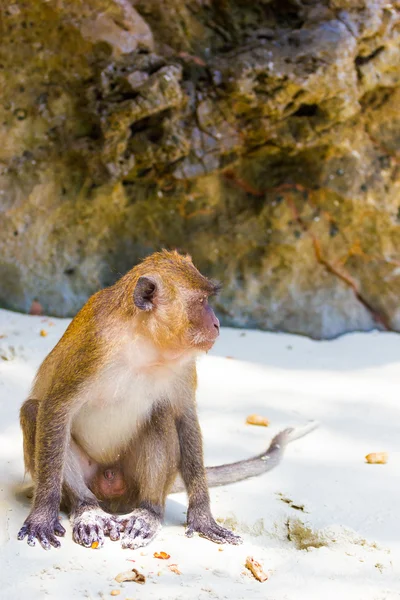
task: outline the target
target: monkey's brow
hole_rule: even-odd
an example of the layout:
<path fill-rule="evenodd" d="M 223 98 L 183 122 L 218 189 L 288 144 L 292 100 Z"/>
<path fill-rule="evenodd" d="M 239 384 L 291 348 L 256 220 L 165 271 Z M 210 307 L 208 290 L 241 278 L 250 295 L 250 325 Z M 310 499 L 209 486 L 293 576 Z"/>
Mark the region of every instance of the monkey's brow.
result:
<path fill-rule="evenodd" d="M 219 294 L 222 288 L 222 284 L 219 281 L 215 280 L 208 280 L 208 283 L 207 292 L 210 296 L 214 296 Z"/>

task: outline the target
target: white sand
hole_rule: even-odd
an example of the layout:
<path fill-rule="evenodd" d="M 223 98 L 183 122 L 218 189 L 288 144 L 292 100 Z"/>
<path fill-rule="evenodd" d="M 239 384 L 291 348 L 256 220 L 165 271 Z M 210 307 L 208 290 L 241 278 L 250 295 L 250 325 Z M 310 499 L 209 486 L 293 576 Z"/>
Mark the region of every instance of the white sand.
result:
<path fill-rule="evenodd" d="M 320 429 L 291 445 L 281 466 L 263 477 L 211 491 L 213 514 L 231 524 L 244 538 L 244 545 L 221 547 L 199 537 L 185 539 L 184 529 L 186 497 L 182 494 L 169 497 L 165 525 L 159 537 L 147 548 L 135 551 L 121 549 L 118 542 L 107 540 L 103 550 L 87 550 L 73 543 L 67 517 L 62 520 L 68 531 L 60 549 L 46 552 L 39 546 L 32 548 L 16 540 L 17 532 L 28 512 L 30 503 L 19 492 L 24 474 L 18 410 L 29 389 L 36 368 L 64 331 L 68 321 L 26 316 L 0 310 L 0 398 L 0 597 L 8 600 L 46 597 L 69 600 L 76 598 L 109 598 L 112 589 L 120 589 L 119 598 L 161 599 L 214 598 L 289 600 L 389 600 L 400 597 L 400 336 L 388 333 L 352 334 L 330 342 L 316 342 L 296 336 L 224 329 L 212 353 L 200 361 L 198 402 L 208 465 L 248 457 L 264 448 L 274 433 L 288 425 L 302 424 L 311 419 L 320 420 Z M 299 550 L 288 538 L 287 520 L 298 518 L 321 532 L 326 546 Z M 242 572 L 246 555 L 253 555 L 269 574 L 269 580 L 262 584 Z M 129 567 L 136 567 L 148 577 L 144 587 L 133 583 L 119 584 L 112 578 Z M 388 465 L 366 465 L 363 459 L 368 452 L 385 450 L 390 454 Z M 267 416 L 271 422 L 269 429 L 244 425 L 245 417 L 252 412 Z M 167 562 L 153 558 L 154 551 L 167 551 L 172 557 Z M 280 494 L 305 508 L 305 513 L 282 501 Z M 176 562 L 183 575 L 173 574 L 166 565 Z M 41 328 L 49 333 L 41 338 Z"/>

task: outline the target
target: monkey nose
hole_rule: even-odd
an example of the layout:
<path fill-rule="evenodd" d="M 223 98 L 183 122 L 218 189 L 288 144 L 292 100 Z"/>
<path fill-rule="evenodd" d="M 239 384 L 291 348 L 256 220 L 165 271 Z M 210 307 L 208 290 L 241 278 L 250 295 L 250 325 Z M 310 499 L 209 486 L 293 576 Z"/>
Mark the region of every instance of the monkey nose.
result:
<path fill-rule="evenodd" d="M 214 316 L 213 323 L 213 324 L 216 329 L 219 335 L 220 327 L 220 323 L 218 318 Z"/>

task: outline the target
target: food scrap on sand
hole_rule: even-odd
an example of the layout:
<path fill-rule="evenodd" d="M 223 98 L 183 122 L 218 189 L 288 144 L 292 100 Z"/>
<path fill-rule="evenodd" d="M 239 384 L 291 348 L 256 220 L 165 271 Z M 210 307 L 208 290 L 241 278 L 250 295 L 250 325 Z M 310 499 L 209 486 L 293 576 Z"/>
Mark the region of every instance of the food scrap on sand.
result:
<path fill-rule="evenodd" d="M 259 415 L 253 414 L 247 417 L 246 422 L 248 424 L 262 426 L 268 427 L 270 423 L 269 424 L 269 420 L 265 417 Z"/>
<path fill-rule="evenodd" d="M 388 453 L 386 452 L 378 452 L 376 453 L 371 453 L 365 456 L 366 462 L 369 464 L 386 464 L 388 461 Z"/>
<path fill-rule="evenodd" d="M 42 329 L 41 331 L 40 329 L 40 336 L 42 337 L 46 337 L 48 334 L 46 330 Z"/>
<path fill-rule="evenodd" d="M 115 578 L 116 581 L 120 583 L 125 582 L 132 581 L 140 584 L 144 584 L 146 580 L 145 576 L 141 573 L 138 572 L 136 568 L 131 570 L 119 573 Z"/>
<path fill-rule="evenodd" d="M 181 573 L 179 569 L 177 564 L 170 564 L 169 563 L 168 568 L 171 572 L 178 574 L 176 575 L 181 575 Z"/>
<path fill-rule="evenodd" d="M 164 552 L 154 552 L 153 556 L 155 557 L 153 558 L 163 559 L 165 560 L 170 558 L 170 555 L 168 553 Z"/>
<path fill-rule="evenodd" d="M 264 572 L 262 567 L 260 563 L 256 561 L 253 557 L 249 556 L 246 558 L 246 562 L 245 564 L 246 568 L 250 570 L 253 575 L 258 581 L 263 582 L 267 580 L 268 579 L 268 575 Z"/>

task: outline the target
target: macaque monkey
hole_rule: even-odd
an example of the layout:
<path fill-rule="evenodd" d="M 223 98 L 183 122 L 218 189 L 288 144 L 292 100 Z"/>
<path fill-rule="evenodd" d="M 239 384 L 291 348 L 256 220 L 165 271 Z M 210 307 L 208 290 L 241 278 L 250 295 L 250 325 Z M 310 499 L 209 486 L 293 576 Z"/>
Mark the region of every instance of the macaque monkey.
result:
<path fill-rule="evenodd" d="M 202 441 L 195 403 L 196 380 L 196 357 L 211 348 L 219 334 L 219 322 L 208 302 L 209 298 L 218 292 L 218 285 L 201 275 L 189 257 L 173 252 L 163 251 L 149 256 L 112 286 L 93 295 L 72 321 L 62 338 L 40 366 L 29 397 L 22 406 L 20 416 L 23 433 L 25 467 L 34 480 L 33 507 L 17 537 L 34 546 L 37 539 L 45 549 L 60 546 L 58 538 L 66 532 L 58 520 L 61 502 L 70 514 L 74 541 L 85 546 L 102 545 L 106 534 L 114 541 L 122 536 L 122 547 L 137 548 L 150 542 L 161 526 L 166 497 L 171 492 L 185 489 L 188 495 L 187 536 L 195 532 L 215 542 L 237 544 L 242 541 L 239 537 L 216 523 L 211 513 L 208 487 L 230 483 L 266 472 L 278 463 L 288 442 L 308 432 L 288 429 L 277 435 L 267 450 L 258 456 L 229 465 L 204 469 Z"/>

